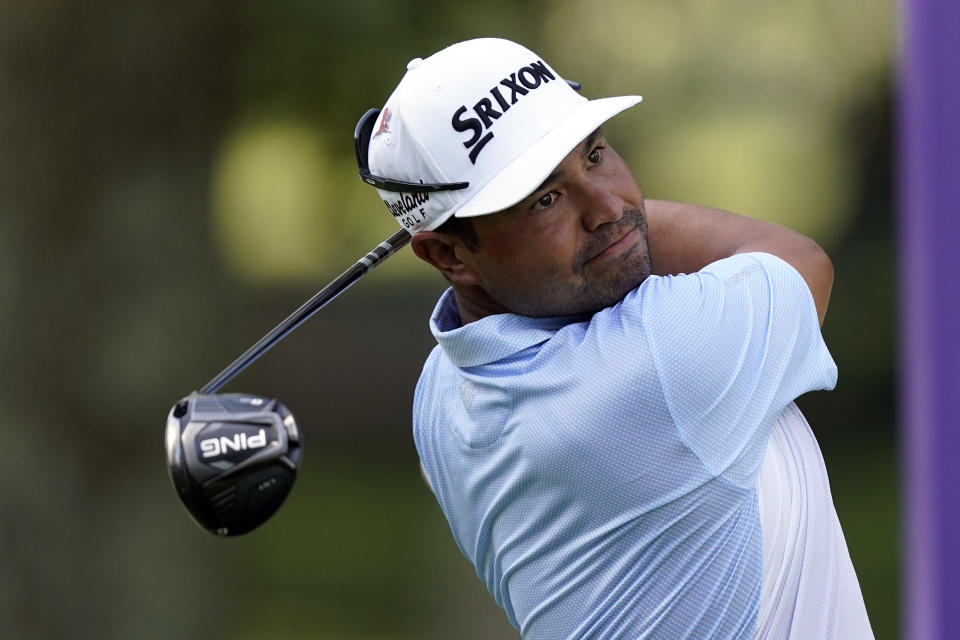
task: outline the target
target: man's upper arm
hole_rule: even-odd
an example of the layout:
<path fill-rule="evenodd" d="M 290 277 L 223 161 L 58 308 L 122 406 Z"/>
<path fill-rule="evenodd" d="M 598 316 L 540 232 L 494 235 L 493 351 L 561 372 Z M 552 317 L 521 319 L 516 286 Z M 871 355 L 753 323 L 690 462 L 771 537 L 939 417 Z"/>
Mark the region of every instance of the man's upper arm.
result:
<path fill-rule="evenodd" d="M 714 472 L 731 474 L 737 482 L 747 482 L 758 467 L 768 432 L 758 427 L 769 426 L 771 418 L 798 396 L 810 390 L 832 388 L 836 379 L 836 368 L 820 334 L 815 303 L 803 277 L 786 262 L 769 254 L 744 254 L 721 260 L 694 274 L 654 279 L 642 288 L 641 310 L 643 327 L 671 415 L 686 442 Z"/>
<path fill-rule="evenodd" d="M 815 241 L 783 226 L 706 206 L 647 199 L 645 200 L 654 273 L 660 275 L 690 273 L 701 270 L 710 264 L 732 255 L 759 252 L 775 255 L 794 267 L 806 283 L 812 295 L 821 325 L 826 312 L 833 281 L 833 268 L 829 257 Z"/>
<path fill-rule="evenodd" d="M 834 278 L 834 271 L 832 262 L 826 252 L 812 239 L 790 232 L 793 236 L 789 250 L 785 248 L 777 255 L 795 269 L 803 279 L 809 290 L 815 305 L 819 325 L 823 324 L 829 301 Z M 766 250 L 750 249 L 749 245 L 737 253 L 745 253 Z"/>

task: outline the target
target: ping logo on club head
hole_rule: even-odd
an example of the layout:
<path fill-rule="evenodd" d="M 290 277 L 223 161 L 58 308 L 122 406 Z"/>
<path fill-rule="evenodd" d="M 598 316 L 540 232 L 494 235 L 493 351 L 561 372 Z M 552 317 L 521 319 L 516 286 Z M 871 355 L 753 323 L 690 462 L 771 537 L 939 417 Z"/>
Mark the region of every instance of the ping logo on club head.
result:
<path fill-rule="evenodd" d="M 260 449 L 267 446 L 266 430 L 262 428 L 255 434 L 249 435 L 245 432 L 236 432 L 229 436 L 221 435 L 200 440 L 199 445 L 202 458 L 206 460 L 225 456 L 233 461 L 240 461 L 236 458 L 244 459 L 254 452 L 250 450 Z M 244 456 L 243 452 L 250 452 Z"/>

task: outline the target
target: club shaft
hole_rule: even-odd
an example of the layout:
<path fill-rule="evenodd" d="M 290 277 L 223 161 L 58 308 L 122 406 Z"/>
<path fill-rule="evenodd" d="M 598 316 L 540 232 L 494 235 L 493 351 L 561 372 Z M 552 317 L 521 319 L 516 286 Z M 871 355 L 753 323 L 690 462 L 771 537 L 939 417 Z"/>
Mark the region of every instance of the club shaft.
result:
<path fill-rule="evenodd" d="M 321 290 L 251 347 L 210 381 L 200 391 L 201 395 L 215 393 L 228 382 L 328 303 L 397 251 L 410 242 L 412 236 L 405 230 L 401 229 L 373 249 L 337 278 Z"/>

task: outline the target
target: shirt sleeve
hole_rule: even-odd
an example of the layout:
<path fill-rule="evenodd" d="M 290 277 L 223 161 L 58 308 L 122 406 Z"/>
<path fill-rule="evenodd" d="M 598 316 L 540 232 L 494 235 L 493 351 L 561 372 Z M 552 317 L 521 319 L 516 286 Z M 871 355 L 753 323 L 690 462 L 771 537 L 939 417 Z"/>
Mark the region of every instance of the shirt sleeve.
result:
<path fill-rule="evenodd" d="M 651 278 L 638 291 L 641 320 L 667 406 L 683 440 L 713 473 L 722 474 L 742 486 L 752 486 L 759 470 L 773 420 L 794 399 L 810 390 L 834 388 L 838 371 L 821 336 L 815 305 L 806 282 L 790 264 L 768 253 L 741 254 L 713 263 L 696 274 Z"/>

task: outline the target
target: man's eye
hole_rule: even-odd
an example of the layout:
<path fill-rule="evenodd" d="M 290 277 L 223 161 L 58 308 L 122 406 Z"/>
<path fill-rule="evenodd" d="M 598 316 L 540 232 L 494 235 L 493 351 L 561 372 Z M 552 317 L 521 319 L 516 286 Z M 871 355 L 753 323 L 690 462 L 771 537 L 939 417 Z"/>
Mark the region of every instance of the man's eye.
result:
<path fill-rule="evenodd" d="M 595 164 L 599 163 L 602 158 L 601 151 L 602 147 L 597 147 L 592 150 L 588 156 L 589 163 Z"/>
<path fill-rule="evenodd" d="M 556 198 L 555 194 L 552 191 L 540 197 L 534 204 L 533 209 L 543 209 L 547 208 L 552 205 Z"/>

